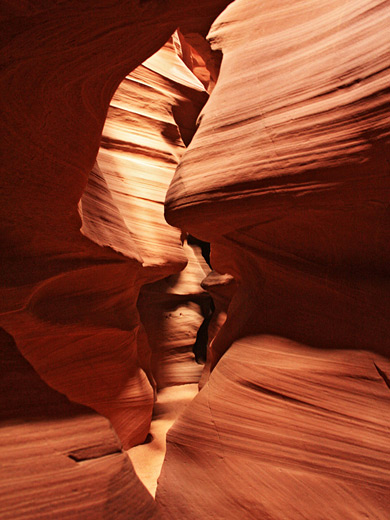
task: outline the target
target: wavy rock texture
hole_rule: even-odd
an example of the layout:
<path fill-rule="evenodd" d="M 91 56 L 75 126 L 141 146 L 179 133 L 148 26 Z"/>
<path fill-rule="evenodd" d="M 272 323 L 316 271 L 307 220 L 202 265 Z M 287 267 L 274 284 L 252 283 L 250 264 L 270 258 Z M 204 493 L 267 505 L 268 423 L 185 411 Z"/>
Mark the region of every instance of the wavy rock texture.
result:
<path fill-rule="evenodd" d="M 185 32 L 206 34 L 211 22 L 229 1 L 200 1 L 194 8 L 178 0 L 162 4 L 158 2 L 112 1 L 78 2 L 74 0 L 64 0 L 60 2 L 3 2 L 1 6 L 2 72 L 0 80 L 1 136 L 2 217 L 1 222 L 2 252 L 0 324 L 14 339 L 17 347 L 45 382 L 71 399 L 94 408 L 109 417 L 125 446 L 142 442 L 148 430 L 153 402 L 153 397 L 145 331 L 140 327 L 136 302 L 140 285 L 184 267 L 184 255 L 171 261 L 168 238 L 147 247 L 140 247 L 138 232 L 145 223 L 140 217 L 130 235 L 126 226 L 126 217 L 120 210 L 122 194 L 110 192 L 109 180 L 104 179 L 104 168 L 94 167 L 109 103 L 117 87 L 126 75 L 160 48 L 180 24 Z M 101 234 L 102 226 L 85 223 L 100 246 L 82 235 L 78 204 L 93 167 L 94 171 L 89 190 L 100 192 L 94 202 L 107 212 L 108 225 Z M 67 504 L 52 502 L 51 516 L 73 517 L 67 485 L 54 481 L 57 496 Z M 166 156 L 178 135 L 167 132 Z M 105 517 L 114 516 L 117 510 L 114 500 L 108 504 Z M 15 504 L 14 517 L 24 516 L 23 505 Z M 85 202 L 92 220 L 97 217 L 90 200 Z M 163 121 L 155 126 L 161 133 L 168 128 Z M 86 516 L 94 515 L 93 508 L 86 505 Z M 151 249 L 161 246 L 159 255 L 153 256 Z M 168 92 L 167 106 L 176 100 Z M 69 437 L 77 430 L 77 420 L 70 430 Z M 105 471 L 105 465 L 94 468 L 99 474 Z M 134 518 L 145 515 L 134 508 Z M 118 469 L 119 480 L 127 476 Z M 169 234 L 164 224 L 161 236 Z M 178 252 L 176 236 L 174 250 Z"/>
<path fill-rule="evenodd" d="M 390 409 L 389 390 L 369 356 L 364 352 L 318 350 L 277 337 L 255 336 L 235 342 L 214 370 L 208 383 L 185 410 L 167 435 L 168 449 L 157 491 L 157 501 L 171 518 L 266 519 L 362 519 L 385 520 L 388 515 L 390 476 L 389 464 L 390 452 L 388 421 Z"/>
<path fill-rule="evenodd" d="M 96 186 L 96 175 L 91 177 L 81 201 L 84 234 L 101 245 L 108 245 L 128 256 L 137 252 L 145 272 L 144 278 L 151 281 L 182 270 L 186 266 L 187 258 L 182 248 L 180 231 L 168 225 L 163 218 L 165 195 L 181 156 L 185 148 L 181 134 L 185 134 L 185 139 L 194 134 L 196 118 L 208 97 L 203 85 L 184 64 L 180 56 L 181 46 L 177 33 L 165 46 L 126 77 L 117 90 L 110 104 L 97 161 L 102 181 Z M 88 214 L 88 221 L 84 215 L 84 202 L 86 198 L 92 209 Z M 130 242 L 127 248 L 123 243 L 123 233 Z M 122 222 L 122 233 L 119 229 L 117 212 Z"/>
<path fill-rule="evenodd" d="M 235 0 L 210 32 L 214 47 L 224 53 L 220 78 L 200 118 L 200 127 L 178 169 L 167 197 L 166 214 L 170 223 L 212 244 L 212 264 L 218 272 L 232 274 L 237 284 L 225 321 L 210 348 L 211 378 L 173 429 L 157 498 L 169 518 L 228 518 L 386 519 L 390 486 L 387 418 L 389 414 L 389 150 L 390 8 L 388 0 L 264 2 Z M 148 344 L 155 331 L 141 327 L 136 304 L 141 285 L 171 274 L 185 265 L 179 234 L 160 222 L 162 195 L 185 144 L 189 144 L 204 87 L 214 85 L 217 65 L 201 37 L 228 1 L 110 1 L 80 2 L 65 0 L 58 2 L 2 2 L 1 146 L 1 234 L 3 241 L 0 323 L 16 343 L 5 337 L 6 374 L 14 374 L 5 386 L 2 463 L 7 478 L 1 486 L 3 517 L 154 518 L 158 512 L 135 475 L 107 421 L 67 402 L 37 378 L 36 372 L 52 387 L 108 416 L 126 446 L 143 441 L 148 430 L 153 402 L 153 371 Z M 194 73 L 186 91 L 175 69 L 180 38 L 163 49 L 168 61 L 152 61 L 127 78 L 111 109 L 116 120 L 108 121 L 100 159 L 94 164 L 110 99 L 125 75 L 158 50 L 178 26 L 198 53 L 194 54 L 181 42 L 182 59 Z M 27 380 L 33 389 L 29 412 L 22 409 L 29 400 L 24 392 L 12 394 L 13 380 L 21 388 Z M 84 237 L 77 207 L 92 168 L 93 172 L 82 204 Z M 158 374 L 162 385 L 179 377 L 164 370 Z M 23 367 L 23 358 L 13 361 L 17 347 L 36 371 Z M 137 109 L 127 109 L 133 92 L 137 92 Z M 197 289 L 194 303 L 201 306 L 202 293 Z M 131 141 L 123 126 L 132 123 Z M 154 225 L 142 213 L 146 207 Z M 174 297 L 182 294 L 179 281 Z M 160 185 L 152 188 L 160 172 Z"/>
<path fill-rule="evenodd" d="M 168 386 L 159 391 L 157 397 L 157 403 L 155 404 L 148 442 L 133 447 L 127 452 L 138 476 L 153 497 L 155 496 L 158 478 L 160 474 L 166 451 L 166 436 L 167 432 L 172 426 L 184 409 L 192 400 L 198 392 L 198 383 L 182 384 L 179 386 Z"/>
<path fill-rule="evenodd" d="M 210 509 L 216 518 L 322 519 L 367 518 L 386 520 L 389 503 L 389 433 L 383 418 L 389 415 L 390 302 L 389 297 L 389 234 L 390 38 L 390 6 L 388 1 L 364 0 L 357 2 L 261 2 L 235 0 L 218 19 L 209 33 L 214 47 L 222 50 L 224 56 L 218 82 L 200 117 L 200 127 L 181 162 L 166 198 L 167 221 L 210 243 L 212 266 L 219 272 L 232 274 L 238 283 L 225 322 L 211 346 L 211 365 L 216 368 L 208 383 L 172 430 L 157 499 L 174 518 L 210 518 Z"/>
<path fill-rule="evenodd" d="M 0 466 L 1 470 L 0 489 L 0 517 L 5 520 L 20 518 L 28 520 L 60 518 L 65 519 L 116 518 L 120 519 L 137 518 L 146 520 L 161 518 L 151 497 L 139 481 L 127 456 L 121 449 L 121 444 L 108 421 L 89 409 L 70 402 L 63 396 L 47 386 L 17 350 L 11 337 L 0 329 L 1 358 L 0 363 Z"/>
<path fill-rule="evenodd" d="M 231 275 L 227 274 L 222 275 L 213 270 L 201 281 L 201 286 L 211 295 L 214 305 L 214 309 L 208 324 L 208 329 L 206 362 L 201 378 L 199 387 L 202 387 L 207 381 L 210 373 L 211 361 L 213 353 L 211 348 L 213 340 L 217 335 L 225 323 L 227 316 L 227 312 L 231 301 L 237 289 L 237 285 L 234 279 Z"/>
<path fill-rule="evenodd" d="M 87 150 L 94 148 L 93 139 L 87 142 L 82 128 L 84 142 L 77 142 L 79 157 L 74 149 L 68 153 L 67 160 L 56 173 L 56 182 L 52 182 L 47 171 L 32 172 L 37 178 L 25 194 L 17 174 L 9 182 L 16 185 L 7 202 L 19 200 L 9 212 L 10 228 L 6 234 L 11 242 L 5 259 L 7 276 L 5 283 L 9 286 L 2 321 L 7 330 L 13 334 L 18 346 L 44 380 L 73 400 L 90 406 L 110 418 L 125 445 L 142 442 L 147 433 L 153 404 L 153 391 L 145 333 L 140 329 L 136 305 L 139 289 L 143 284 L 181 270 L 187 261 L 181 249 L 179 233 L 164 223 L 162 201 L 184 146 L 173 116 L 175 109 L 180 116 L 183 105 L 193 105 L 188 95 L 194 91 L 194 115 L 198 110 L 195 102 L 202 104 L 206 95 L 203 86 L 184 65 L 171 45 L 126 79 L 113 101 L 106 127 L 99 161 L 102 167 L 93 171 L 82 206 L 86 205 L 83 233 L 107 248 L 97 247 L 79 233 L 77 215 L 72 210 L 83 185 L 65 172 L 66 165 L 79 162 L 81 166 L 73 168 L 75 176 L 88 155 Z M 70 129 L 61 142 L 58 136 L 52 155 L 61 151 L 56 147 L 80 136 Z M 181 117 L 185 131 L 190 131 L 191 116 Z M 98 132 L 95 122 L 97 115 L 90 113 L 91 131 Z M 95 77 L 89 96 L 100 86 Z M 77 115 L 77 121 L 82 120 L 87 107 Z M 54 138 L 51 133 L 44 145 L 48 147 Z M 80 88 L 88 89 L 81 77 Z M 66 89 L 55 94 L 67 95 Z M 132 128 L 126 133 L 124 125 Z M 55 88 L 49 83 L 45 89 Z M 125 170 L 132 172 L 126 178 Z M 95 103 L 88 97 L 88 103 Z"/>
<path fill-rule="evenodd" d="M 195 132 L 196 118 L 208 97 L 203 85 L 182 61 L 182 44 L 176 33 L 174 37 L 159 51 L 126 77 L 117 90 L 110 104 L 97 161 L 79 205 L 83 222 L 82 233 L 100 245 L 109 246 L 127 256 L 136 255 L 143 268 L 139 273 L 139 285 L 163 278 L 161 282 L 146 285 L 137 304 L 141 312 L 142 329 L 135 345 L 142 367 L 146 372 L 151 383 L 156 379 L 158 386 L 199 381 L 200 368 L 195 362 L 191 350 L 196 337 L 196 331 L 202 321 L 198 299 L 206 295 L 199 285 L 205 274 L 190 246 L 182 247 L 181 232 L 165 223 L 163 204 L 166 192 L 185 147 L 183 141 L 189 140 Z M 161 375 L 170 364 L 176 375 Z M 154 353 L 151 367 L 148 339 Z M 134 391 L 129 397 L 130 401 L 137 402 L 137 396 Z M 169 359 L 165 359 L 161 349 L 171 352 Z M 180 275 L 166 277 L 185 268 Z M 140 420 L 141 414 L 137 413 L 132 421 Z M 188 376 L 181 375 L 184 364 Z M 175 349 L 179 349 L 179 356 L 172 356 Z M 129 417 L 125 426 L 129 429 Z"/>
<path fill-rule="evenodd" d="M 202 281 L 210 270 L 200 252 L 200 248 L 194 245 L 189 246 L 185 239 L 183 247 L 188 259 L 188 263 L 185 269 L 179 273 L 154 283 L 146 285 L 141 289 L 138 305 L 143 326 L 144 325 L 152 352 L 152 371 L 158 389 L 173 385 L 197 383 L 201 376 L 203 365 L 196 363 L 194 352 L 199 329 L 202 325 L 210 305 L 210 297 L 201 286 Z"/>

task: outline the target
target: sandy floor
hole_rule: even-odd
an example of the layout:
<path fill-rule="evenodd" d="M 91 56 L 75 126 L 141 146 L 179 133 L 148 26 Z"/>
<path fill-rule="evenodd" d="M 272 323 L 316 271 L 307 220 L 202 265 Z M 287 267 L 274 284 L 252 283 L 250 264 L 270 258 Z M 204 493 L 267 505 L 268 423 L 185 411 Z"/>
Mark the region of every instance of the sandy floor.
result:
<path fill-rule="evenodd" d="M 160 473 L 166 450 L 166 434 L 185 406 L 194 398 L 198 391 L 198 384 L 188 384 L 164 388 L 158 393 L 150 433 L 152 438 L 151 442 L 132 448 L 127 452 L 140 479 L 152 495 L 155 496 L 158 478 Z"/>

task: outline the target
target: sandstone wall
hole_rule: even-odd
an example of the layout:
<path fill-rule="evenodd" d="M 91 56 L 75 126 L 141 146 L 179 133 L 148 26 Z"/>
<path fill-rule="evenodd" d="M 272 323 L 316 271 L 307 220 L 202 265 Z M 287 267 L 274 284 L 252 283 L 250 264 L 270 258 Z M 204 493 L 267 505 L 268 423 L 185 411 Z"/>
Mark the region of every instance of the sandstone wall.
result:
<path fill-rule="evenodd" d="M 180 24 L 184 32 L 206 34 L 212 21 L 228 2 L 199 2 L 195 8 L 183 2 L 87 1 L 64 0 L 59 2 L 3 2 L 0 8 L 2 26 L 1 119 L 1 221 L 0 324 L 11 338 L 11 352 L 18 350 L 46 383 L 72 400 L 94 408 L 110 419 L 125 446 L 143 441 L 148 431 L 154 397 L 146 334 L 140 325 L 136 304 L 140 286 L 182 269 L 187 260 L 180 250 L 180 235 L 161 222 L 157 242 L 150 231 L 142 245 L 140 235 L 145 232 L 145 219 L 139 211 L 130 234 L 121 207 L 123 193 L 116 193 L 106 178 L 105 163 L 94 166 L 110 99 L 125 76 L 161 48 Z M 44 430 L 49 420 L 45 406 L 50 402 L 51 389 L 44 385 L 47 390 L 33 394 L 31 405 L 39 408 L 39 422 L 35 422 L 19 407 L 13 412 L 18 418 L 17 429 L 0 430 L 5 449 L 5 471 L 11 483 L 2 488 L 1 502 L 10 517 L 121 518 L 131 512 L 134 518 L 153 518 L 155 507 L 134 474 L 118 440 L 106 421 L 94 413 L 91 420 L 82 418 L 92 412 L 82 409 L 80 422 L 74 415 L 72 405 L 66 405 L 45 438 Z M 161 178 L 156 200 L 160 209 L 169 169 L 172 173 L 183 146 L 168 107 L 185 99 L 178 86 L 176 94 L 169 94 L 168 79 L 165 84 L 168 101 L 164 108 L 156 97 L 156 118 L 154 129 L 166 138 L 162 155 L 169 168 L 160 168 Z M 94 470 L 82 472 L 89 464 L 56 454 L 48 462 L 50 468 L 64 464 L 65 476 L 39 463 L 46 440 L 62 427 L 64 421 L 68 426 L 59 435 L 60 451 L 70 444 L 73 452 L 95 443 L 93 429 L 101 440 L 105 460 L 91 463 Z M 8 495 L 19 476 L 21 463 L 29 476 L 19 493 Z M 9 378 L 7 363 L 0 374 L 11 385 L 23 385 L 14 370 Z M 85 218 L 82 235 L 78 204 L 93 170 L 83 203 Z M 83 480 L 85 496 L 95 495 L 84 500 L 70 485 Z M 2 420 L 8 421 L 8 391 L 2 397 Z M 27 433 L 19 449 L 13 450 L 13 439 L 24 429 Z M 154 219 L 161 210 L 151 201 L 148 208 Z M 160 149 L 154 158 L 154 167 L 159 169 Z M 129 114 L 136 135 L 138 121 Z M 138 193 L 133 193 L 132 218 Z M 47 482 L 52 482 L 53 488 L 46 493 Z M 120 131 L 114 123 L 110 130 L 114 133 Z M 149 143 L 151 150 L 156 143 L 152 137 Z M 167 117 L 158 122 L 162 110 Z M 115 447 L 112 461 L 110 446 Z M 199 89 L 204 91 L 203 85 L 197 80 Z M 88 232 L 97 243 L 86 237 Z M 101 212 L 97 218 L 96 205 Z"/>
<path fill-rule="evenodd" d="M 238 283 L 223 326 L 211 345 L 211 378 L 168 435 L 168 448 L 156 500 L 175 518 L 208 518 L 211 510 L 216 518 L 323 519 L 385 519 L 388 511 L 390 446 L 386 419 L 389 415 L 390 302 L 389 297 L 389 152 L 390 6 L 388 1 L 364 0 L 357 2 L 259 2 L 235 0 L 216 21 L 209 34 L 213 45 L 224 53 L 218 82 L 200 117 L 200 126 L 177 170 L 166 200 L 167 221 L 211 243 L 211 262 L 216 271 L 231 273 Z"/>

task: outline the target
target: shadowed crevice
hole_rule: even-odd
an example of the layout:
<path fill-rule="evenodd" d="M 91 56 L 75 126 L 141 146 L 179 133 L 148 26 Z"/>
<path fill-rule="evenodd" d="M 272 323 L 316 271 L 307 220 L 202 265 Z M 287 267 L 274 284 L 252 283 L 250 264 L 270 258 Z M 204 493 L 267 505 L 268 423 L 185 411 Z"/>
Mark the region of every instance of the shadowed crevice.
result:
<path fill-rule="evenodd" d="M 374 365 L 378 373 L 381 377 L 388 388 L 390 389 L 390 380 L 389 378 L 384 371 L 382 371 L 374 362 Z"/>

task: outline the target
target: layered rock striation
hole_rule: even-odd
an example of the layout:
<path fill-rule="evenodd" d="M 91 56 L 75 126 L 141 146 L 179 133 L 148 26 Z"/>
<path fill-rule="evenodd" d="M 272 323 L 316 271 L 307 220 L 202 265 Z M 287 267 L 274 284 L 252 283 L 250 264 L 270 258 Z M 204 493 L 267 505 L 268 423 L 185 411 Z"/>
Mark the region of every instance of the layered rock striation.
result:
<path fill-rule="evenodd" d="M 183 49 L 176 32 L 166 45 L 126 77 L 117 90 L 110 104 L 97 161 L 80 202 L 80 212 L 83 224 L 80 232 L 101 246 L 108 246 L 123 255 L 137 259 L 138 270 L 133 291 L 124 297 L 133 304 L 130 315 L 126 317 L 128 328 L 133 323 L 133 339 L 130 347 L 133 357 L 123 355 L 120 369 L 128 371 L 130 384 L 127 390 L 119 395 L 115 393 L 109 402 L 106 397 L 99 403 L 99 397 L 93 389 L 94 401 L 87 404 L 110 418 L 123 440 L 127 438 L 126 447 L 143 441 L 148 433 L 155 382 L 162 386 L 160 374 L 163 362 L 157 362 L 158 352 L 166 341 L 166 349 L 180 348 L 191 347 L 196 338 L 196 328 L 201 319 L 199 308 L 187 303 L 188 293 L 201 292 L 200 282 L 204 276 L 203 271 L 192 280 L 181 280 L 186 274 L 157 284 L 153 282 L 178 272 L 186 266 L 185 273 L 189 272 L 196 259 L 189 260 L 191 249 L 182 247 L 181 232 L 165 223 L 163 202 L 168 187 L 185 147 L 183 140 L 187 141 L 195 131 L 196 117 L 208 97 L 204 86 L 182 61 Z M 172 318 L 173 310 L 179 319 L 168 331 L 164 317 Z M 171 300 L 174 293 L 181 293 L 182 313 Z M 188 360 L 189 370 L 195 371 L 192 381 L 199 371 L 190 356 Z M 114 382 L 118 379 L 119 369 L 115 368 L 109 377 Z M 168 316 L 164 316 L 158 300 L 164 301 Z M 138 295 L 143 284 L 147 284 L 140 301 Z M 116 406 L 118 420 L 112 416 Z M 152 362 L 150 346 L 155 353 Z M 183 331 L 176 339 L 178 328 Z M 141 311 L 141 323 L 137 310 Z"/>
<path fill-rule="evenodd" d="M 123 96 L 112 109 L 120 124 L 108 123 L 109 135 L 103 146 L 114 152 L 95 163 L 110 100 L 125 76 L 161 48 L 179 25 L 186 32 L 204 35 L 227 1 L 199 2 L 195 8 L 178 1 L 174 2 L 102 1 L 82 3 L 66 0 L 52 4 L 43 2 L 3 3 L 1 7 L 2 35 L 1 114 L 1 222 L 2 252 L 0 324 L 11 338 L 11 352 L 17 348 L 32 367 L 34 375 L 75 402 L 94 408 L 110 419 L 124 446 L 142 442 L 147 435 L 154 401 L 153 380 L 147 336 L 138 319 L 137 300 L 141 285 L 181 270 L 187 261 L 180 249 L 180 234 L 161 222 L 163 193 L 184 146 L 178 129 L 180 125 L 187 141 L 192 129 L 185 126 L 196 117 L 197 105 L 176 124 L 172 106 L 180 114 L 194 83 L 201 97 L 205 95 L 203 84 L 183 66 L 181 71 L 168 59 L 165 66 L 171 75 L 163 81 L 151 63 L 125 84 Z M 22 446 L 29 444 L 32 437 L 39 439 L 30 451 L 8 451 L 4 453 L 32 472 L 20 495 L 11 495 L 14 503 L 8 514 L 13 518 L 51 515 L 57 517 L 121 517 L 125 510 L 137 518 L 153 517 L 154 506 L 146 494 L 137 507 L 138 487 L 144 493 L 106 420 L 93 413 L 91 420 L 82 418 L 92 412 L 82 409 L 80 422 L 69 406 L 59 413 L 58 428 L 63 420 L 70 426 L 64 429 L 74 452 L 84 447 L 85 441 L 95 427 L 103 445 L 115 445 L 116 461 L 107 475 L 109 458 L 103 464 L 91 463 L 94 472 L 78 473 L 100 496 L 75 509 L 70 482 L 78 477 L 77 460 L 66 459 L 66 480 L 36 463 L 41 456 L 42 430 L 50 419 L 46 409 L 51 392 L 33 393 L 30 405 L 40 408 L 40 423 L 34 421 L 17 405 L 18 428 L 0 431 L 7 448 L 22 429 L 30 430 Z M 117 186 L 129 182 L 121 174 L 124 161 L 131 165 L 139 187 L 148 183 L 142 174 L 161 175 L 151 199 L 140 205 L 139 192 L 133 191 L 127 213 L 123 211 L 124 192 Z M 120 127 L 125 121 L 133 123 L 133 161 L 115 149 L 126 141 Z M 131 113 L 120 103 L 132 93 L 144 92 L 144 113 Z M 145 140 L 150 162 L 143 171 L 134 167 L 144 153 Z M 51 479 L 56 490 L 44 497 L 42 483 Z M 84 222 L 79 218 L 78 203 L 93 172 L 81 205 Z M 2 488 L 2 503 L 8 504 L 9 485 Z M 19 475 L 11 459 L 8 476 Z M 40 489 L 40 499 L 31 504 L 31 494 Z M 114 176 L 107 176 L 107 162 L 111 168 L 115 161 Z M 64 459 L 54 456 L 50 461 L 51 468 Z M 155 101 L 155 120 L 147 116 Z M 150 228 L 143 213 L 150 213 L 153 224 Z M 113 487 L 106 492 L 105 483 L 112 478 Z M 186 74 L 192 84 L 180 85 Z M 8 364 L 1 373 L 7 376 Z M 17 378 L 9 383 L 21 384 Z M 172 55 L 172 43 L 167 55 Z"/>
<path fill-rule="evenodd" d="M 1 485 L 1 515 L 7 518 L 167 518 L 369 519 L 386 520 L 389 508 L 390 462 L 388 425 L 390 374 L 389 259 L 390 9 L 388 0 L 266 2 L 235 0 L 210 30 L 213 54 L 203 39 L 216 15 L 230 2 L 201 0 L 194 5 L 179 1 L 80 2 L 65 0 L 49 5 L 44 2 L 2 3 L 1 99 L 2 254 L 0 322 L 3 357 L 1 368 L 1 464 L 7 478 Z M 198 325 L 210 318 L 205 288 L 216 296 L 216 312 L 210 323 L 211 343 L 200 392 L 168 434 L 168 450 L 154 503 L 137 478 L 123 448 L 145 441 L 149 428 L 156 387 L 197 381 L 199 374 L 191 351 Z M 188 234 L 211 243 L 212 274 L 197 249 L 184 241 Z M 164 194 L 178 165 L 166 199 L 167 224 L 161 219 Z M 206 89 L 213 93 L 198 119 L 199 128 L 192 142 L 197 116 L 207 96 Z M 217 84 L 218 52 L 223 58 Z M 179 25 L 182 32 L 168 40 Z"/>
<path fill-rule="evenodd" d="M 216 271 L 233 275 L 237 284 L 225 322 L 210 347 L 213 372 L 208 383 L 169 433 L 167 456 L 156 497 L 173 518 L 206 518 L 212 508 L 216 518 L 361 518 L 386 519 L 390 486 L 388 430 L 384 418 L 389 416 L 390 303 L 389 298 L 389 211 L 390 63 L 389 2 L 375 0 L 357 2 L 258 2 L 235 0 L 216 21 L 209 35 L 213 46 L 224 53 L 218 82 L 200 117 L 200 127 L 177 170 L 166 200 L 167 221 L 211 243 L 211 262 Z"/>
<path fill-rule="evenodd" d="M 162 518 L 151 497 L 140 482 L 109 421 L 86 407 L 72 403 L 65 397 L 47 386 L 18 351 L 11 337 L 0 329 L 1 358 L 0 363 L 0 469 L 0 517 L 5 520 L 20 518 L 28 520 L 60 518 L 65 519 L 115 518 L 126 519 L 130 516 L 145 520 Z"/>

